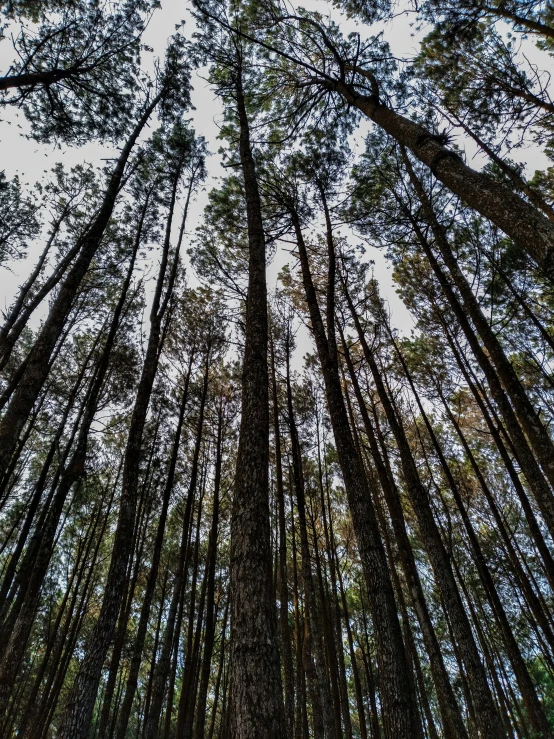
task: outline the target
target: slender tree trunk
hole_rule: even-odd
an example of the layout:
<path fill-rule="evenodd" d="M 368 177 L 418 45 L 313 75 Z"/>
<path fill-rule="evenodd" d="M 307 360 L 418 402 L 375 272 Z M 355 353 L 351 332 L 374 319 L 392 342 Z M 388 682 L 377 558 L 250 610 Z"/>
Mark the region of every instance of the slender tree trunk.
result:
<path fill-rule="evenodd" d="M 108 183 L 99 212 L 86 234 L 82 238 L 78 256 L 63 281 L 47 318 L 25 362 L 25 369 L 0 424 L 0 476 L 6 470 L 20 434 L 45 381 L 49 370 L 49 360 L 63 330 L 77 291 L 100 245 L 104 233 L 112 214 L 126 165 L 135 143 L 155 108 L 164 95 L 160 92 L 148 106 L 139 120 L 122 151 Z"/>
<path fill-rule="evenodd" d="M 290 375 L 290 360 L 287 346 L 286 366 L 288 420 L 291 438 L 293 476 L 296 495 L 300 544 L 302 581 L 304 593 L 304 619 L 303 660 L 312 706 L 315 739 L 327 736 L 333 737 L 335 733 L 334 719 L 331 710 L 332 706 L 331 695 L 326 667 L 319 605 L 316 600 L 308 536 L 304 479 L 300 446 L 294 413 Z"/>
<path fill-rule="evenodd" d="M 132 652 L 124 696 L 120 709 L 115 731 L 115 739 L 124 739 L 137 687 L 139 673 L 147 630 L 151 606 L 157 580 L 165 531 L 168 509 L 173 486 L 186 406 L 188 401 L 190 379 L 195 352 L 191 351 L 179 409 L 179 414 L 172 447 L 172 451 L 162 498 L 162 504 L 153 551 L 152 560 L 143 597 L 139 622 Z"/>
<path fill-rule="evenodd" d="M 393 479 L 390 477 L 380 452 L 375 432 L 368 413 L 345 339 L 341 333 L 344 354 L 364 424 L 367 438 L 388 509 L 405 578 L 421 629 L 437 694 L 446 739 L 463 739 L 467 734 L 442 655 L 439 643 L 430 616 L 409 538 L 406 530 L 400 498 Z"/>
<path fill-rule="evenodd" d="M 189 629 L 187 641 L 187 649 L 182 677 L 181 690 L 179 699 L 176 732 L 177 739 L 193 739 L 194 716 L 198 685 L 198 673 L 200 666 L 200 644 L 202 635 L 209 571 L 209 563 L 206 561 L 200 592 L 200 596 L 197 608 L 195 603 L 196 577 L 194 578 L 190 601 L 189 620 Z M 195 574 L 198 570 L 198 562 L 199 546 L 198 544 L 195 557 L 194 568 Z M 200 532 L 198 526 L 197 533 L 197 542 L 200 543 Z M 194 612 L 196 607 L 197 615 L 195 628 Z M 165 736 L 169 738 L 169 732 L 166 728 Z M 200 524 L 200 514 L 198 520 Z"/>
<path fill-rule="evenodd" d="M 219 703 L 219 698 L 226 653 L 226 633 L 229 608 L 229 599 L 227 599 L 221 629 L 221 637 L 219 659 L 217 674 L 214 689 L 214 697 L 210 722 L 207 734 L 207 739 L 213 739 L 214 734 Z"/>
<path fill-rule="evenodd" d="M 60 444 L 70 412 L 74 409 L 74 405 L 77 395 L 83 395 L 84 399 L 74 424 L 74 429 L 66 448 L 66 453 L 62 456 L 67 457 L 68 452 L 76 430 L 76 426 L 86 407 L 87 397 L 90 387 L 86 393 L 82 392 L 81 384 L 90 361 L 96 349 L 99 338 L 98 336 L 80 371 L 77 379 L 70 393 L 55 435 L 52 440 L 40 473 L 37 479 L 26 517 L 15 548 L 10 557 L 4 576 L 0 590 L 0 613 L 5 614 L 6 598 L 9 592 L 13 604 L 14 591 L 10 591 L 18 564 L 44 493 L 48 480 L 48 475 L 56 453 L 60 453 Z M 50 495 L 44 505 L 46 511 L 50 500 Z M 19 579 L 19 587 L 25 587 L 25 583 Z M 92 378 L 92 385 L 94 385 L 95 377 L 93 373 Z M 57 475 L 61 473 L 60 466 L 57 471 Z"/>
<path fill-rule="evenodd" d="M 43 267 L 48 253 L 53 243 L 62 223 L 70 209 L 68 204 L 53 226 L 45 248 L 34 270 L 22 287 L 15 302 L 10 310 L 5 322 L 0 331 L 0 370 L 4 369 L 9 362 L 13 349 L 27 324 L 31 315 L 34 311 L 61 280 L 73 260 L 80 250 L 82 239 L 82 235 L 76 238 L 75 244 L 60 260 L 56 265 L 51 275 L 31 294 L 32 289 L 36 282 Z M 82 234 L 91 226 L 95 214 L 85 225 Z"/>
<path fill-rule="evenodd" d="M 430 560 L 437 583 L 445 601 L 456 639 L 465 664 L 476 710 L 476 716 L 480 731 L 491 738 L 502 739 L 505 735 L 501 720 L 492 696 L 471 629 L 453 574 L 450 562 L 432 511 L 428 494 L 421 482 L 404 430 L 385 387 L 379 370 L 368 344 L 358 316 L 346 285 L 343 283 L 345 294 L 365 357 L 374 379 L 378 394 L 399 450 L 403 474 L 417 520 L 420 533 Z"/>
<path fill-rule="evenodd" d="M 42 711 L 50 691 L 50 687 L 55 675 L 55 671 L 61 659 L 63 648 L 67 642 L 73 614 L 79 598 L 87 567 L 90 566 L 91 554 L 95 541 L 95 535 L 102 517 L 104 500 L 97 505 L 97 512 L 92 518 L 84 538 L 84 544 L 77 555 L 74 568 L 55 622 L 52 639 L 48 645 L 27 700 L 28 705 L 18 729 L 21 736 L 27 739 L 33 739 L 34 727 L 42 724 Z M 39 702 L 38 697 L 42 682 L 48 671 L 49 675 Z"/>
<path fill-rule="evenodd" d="M 526 665 L 520 650 L 487 564 L 480 544 L 457 485 L 433 428 L 429 420 L 402 354 L 395 345 L 396 350 L 417 403 L 421 415 L 438 457 L 443 471 L 461 516 L 469 541 L 475 563 L 484 587 L 485 592 L 498 622 L 531 725 L 541 737 L 553 737 L 547 718 L 540 703 Z"/>
<path fill-rule="evenodd" d="M 286 735 L 292 739 L 294 728 L 294 675 L 290 629 L 289 624 L 289 604 L 287 570 L 287 551 L 285 505 L 282 462 L 281 441 L 275 359 L 273 339 L 271 338 L 272 401 L 273 405 L 273 422 L 274 426 L 276 478 L 279 532 L 278 570 L 279 574 L 279 624 L 284 676 L 284 696 L 286 731 Z"/>
<path fill-rule="evenodd" d="M 521 504 L 529 529 L 532 538 L 541 556 L 550 586 L 554 590 L 554 561 L 546 543 L 525 490 L 514 467 L 511 457 L 504 443 L 500 431 L 487 407 L 485 400 L 481 395 L 466 366 L 466 361 L 452 336 L 446 324 L 442 322 L 442 327 L 449 345 L 460 369 L 474 397 L 499 452 Z M 441 391 L 440 396 L 448 416 L 452 423 L 460 439 L 472 466 L 476 474 L 497 523 L 500 521 L 498 510 L 493 496 L 482 474 L 478 464 Z M 520 583 L 524 589 L 528 579 L 524 577 Z M 513 562 L 517 562 L 516 571 L 521 568 L 517 556 Z M 499 530 L 503 531 L 503 527 L 499 525 Z M 515 450 L 511 449 L 517 459 Z"/>
<path fill-rule="evenodd" d="M 110 564 L 99 617 L 74 683 L 61 721 L 59 733 L 60 739 L 85 739 L 89 731 L 103 663 L 113 635 L 129 559 L 133 544 L 132 539 L 135 519 L 142 444 L 145 423 L 165 333 L 162 329 L 162 323 L 173 288 L 179 256 L 177 248 L 163 301 L 162 293 L 167 270 L 172 220 L 179 176 L 179 171 L 174 176 L 161 263 L 151 311 L 150 332 L 145 357 L 130 424 L 125 453 L 119 511 Z"/>
<path fill-rule="evenodd" d="M 48 683 L 44 692 L 38 720 L 34 726 L 31 723 L 30 739 L 40 739 L 46 733 L 51 722 L 53 713 L 57 705 L 70 661 L 73 655 L 75 644 L 79 635 L 87 609 L 88 602 L 92 594 L 92 588 L 94 583 L 95 567 L 106 528 L 108 524 L 114 498 L 119 479 L 119 470 L 115 480 L 111 487 L 110 496 L 103 515 L 103 520 L 96 538 L 92 555 L 85 560 L 88 570 L 76 610 L 77 616 L 71 620 L 68 613 L 67 624 L 67 637 L 60 640 L 59 657 L 56 661 L 53 661 Z M 102 503 L 99 507 L 99 520 L 102 513 Z M 99 524 L 95 523 L 95 528 Z"/>
<path fill-rule="evenodd" d="M 215 577 L 217 557 L 217 544 L 219 520 L 219 493 L 221 477 L 223 433 L 223 419 L 224 411 L 221 403 L 218 412 L 218 420 L 216 446 L 216 457 L 215 464 L 212 519 L 208 543 L 207 570 L 207 584 L 206 617 L 203 654 L 198 693 L 198 707 L 194 732 L 194 739 L 204 739 L 206 718 L 206 707 L 215 635 Z"/>
<path fill-rule="evenodd" d="M 362 688 L 357 657 L 356 656 L 346 597 L 339 563 L 337 562 L 337 570 L 342 608 L 342 613 L 344 620 L 346 629 L 349 648 L 350 660 L 355 688 L 357 708 L 358 712 L 358 722 L 361 739 L 368 739 Z"/>
<path fill-rule="evenodd" d="M 432 251 L 424 235 L 413 220 L 412 225 L 426 256 L 456 318 L 481 369 L 486 378 L 492 396 L 502 415 L 512 442 L 517 449 L 518 455 L 522 468 L 551 535 L 554 539 L 554 497 L 530 448 L 512 407 L 502 387 L 499 379 L 487 356 L 483 350 L 468 320 L 465 312 Z"/>
<path fill-rule="evenodd" d="M 16 577 L 10 593 L 4 604 L 1 641 L 0 686 L 0 715 L 4 712 L 8 700 L 18 680 L 19 672 L 40 599 L 40 589 L 52 554 L 57 526 L 61 515 L 61 508 L 58 503 L 57 494 L 54 498 L 54 505 L 50 508 L 49 504 L 52 498 L 51 492 L 43 506 L 44 512 L 40 517 L 18 571 L 8 565 L 7 577 Z M 71 444 L 73 433 L 60 462 L 62 466 Z M 81 405 L 74 427 L 74 432 L 83 409 Z M 80 379 L 75 388 L 75 395 L 80 385 Z M 52 484 L 54 489 L 57 479 L 57 474 Z M 86 393 L 84 403 L 86 409 Z M 15 551 L 18 557 L 20 552 Z"/>
<path fill-rule="evenodd" d="M 291 496 L 290 507 L 291 513 L 292 543 L 293 585 L 294 623 L 296 677 L 295 684 L 295 711 L 294 734 L 295 739 L 307 739 L 309 732 L 306 713 L 307 704 L 305 678 L 303 663 L 303 632 L 300 608 L 300 599 L 298 575 L 296 536 L 296 529 L 292 496 L 292 484 L 290 484 Z M 292 471 L 289 470 L 289 479 L 292 478 Z"/>
<path fill-rule="evenodd" d="M 117 715 L 117 700 L 112 711 L 113 698 L 120 676 L 120 665 L 127 634 L 127 630 L 144 549 L 146 531 L 149 521 L 150 506 L 148 504 L 148 472 L 141 487 L 141 512 L 137 517 L 136 532 L 133 538 L 137 544 L 133 553 L 134 567 L 131 561 L 121 600 L 121 608 L 118 620 L 107 679 L 102 701 L 102 706 L 99 717 L 97 735 L 99 739 L 111 739 L 111 727 L 114 719 Z"/>
<path fill-rule="evenodd" d="M 180 602 L 183 597 L 187 576 L 189 531 L 192 523 L 192 515 L 198 478 L 200 454 L 204 425 L 204 415 L 208 389 L 210 354 L 209 349 L 206 353 L 202 389 L 193 457 L 191 467 L 191 472 L 183 520 L 183 528 L 176 573 L 171 601 L 164 632 L 160 656 L 153 670 L 151 702 L 143 733 L 143 739 L 157 739 L 165 689 L 170 669 L 170 663 L 174 640 L 179 638 L 179 629 L 174 628 L 179 620 L 177 616 Z"/>
<path fill-rule="evenodd" d="M 126 298 L 140 241 L 144 216 L 144 211 L 138 227 L 129 267 L 111 322 L 109 332 L 86 398 L 79 434 L 74 452 L 66 468 L 62 472 L 52 503 L 48 499 L 42 518 L 38 524 L 18 574 L 18 588 L 21 594 L 13 608 L 17 621 L 10 615 L 11 646 L 7 646 L 8 652 L 4 657 L 3 673 L 9 681 L 17 677 L 17 666 L 21 660 L 38 601 L 39 593 L 52 554 L 55 534 L 66 498 L 73 484 L 83 474 L 89 432 L 96 410 Z M 24 612 L 15 610 L 20 600 Z M 12 574 L 9 566 L 7 574 Z"/>
<path fill-rule="evenodd" d="M 421 203 L 425 217 L 431 227 L 436 244 L 445 263 L 462 298 L 463 305 L 481 338 L 508 396 L 512 402 L 519 421 L 551 486 L 554 487 L 554 444 L 521 383 L 512 365 L 506 356 L 499 341 L 481 310 L 480 306 L 457 262 L 451 249 L 445 230 L 438 220 L 431 202 L 422 184 L 416 175 L 405 151 L 403 159 L 415 191 Z"/>
<path fill-rule="evenodd" d="M 393 591 L 383 546 L 362 462 L 355 448 L 343 398 L 337 364 L 332 359 L 311 275 L 307 252 L 297 215 L 293 209 L 292 214 L 301 264 L 305 293 L 324 380 L 333 431 L 359 549 L 364 575 L 370 598 L 375 631 L 382 692 L 382 714 L 385 739 L 401 736 L 413 736 L 417 726 L 417 710 L 411 698 L 408 674 L 409 669 L 401 634 Z"/>

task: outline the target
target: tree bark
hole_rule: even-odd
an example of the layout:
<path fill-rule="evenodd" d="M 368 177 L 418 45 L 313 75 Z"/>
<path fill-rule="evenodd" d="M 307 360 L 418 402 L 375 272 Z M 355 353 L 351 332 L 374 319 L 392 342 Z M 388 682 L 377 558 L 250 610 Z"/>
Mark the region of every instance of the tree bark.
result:
<path fill-rule="evenodd" d="M 231 584 L 231 655 L 230 726 L 233 739 L 285 739 L 285 728 L 275 608 L 271 572 L 272 561 L 269 524 L 269 485 L 268 480 L 269 434 L 268 364 L 267 360 L 268 336 L 267 298 L 265 268 L 265 239 L 261 214 L 261 205 L 254 160 L 251 149 L 248 119 L 242 82 L 241 60 L 236 67 L 236 103 L 240 130 L 239 149 L 245 192 L 249 253 L 249 274 L 246 307 L 245 340 L 242 376 L 242 410 L 231 520 L 230 568 Z"/>
<path fill-rule="evenodd" d="M 419 124 L 394 111 L 379 99 L 378 93 L 371 96 L 359 94 L 353 86 L 339 80 L 332 80 L 322 83 L 326 87 L 341 94 L 347 102 L 357 108 L 401 145 L 407 147 L 424 164 L 429 167 L 435 177 L 471 207 L 500 228 L 536 262 L 550 280 L 554 280 L 554 225 L 537 209 L 506 186 L 485 173 L 479 172 L 467 166 L 458 154 L 444 146 L 434 134 Z M 369 72 L 355 68 L 356 72 L 372 76 Z"/>

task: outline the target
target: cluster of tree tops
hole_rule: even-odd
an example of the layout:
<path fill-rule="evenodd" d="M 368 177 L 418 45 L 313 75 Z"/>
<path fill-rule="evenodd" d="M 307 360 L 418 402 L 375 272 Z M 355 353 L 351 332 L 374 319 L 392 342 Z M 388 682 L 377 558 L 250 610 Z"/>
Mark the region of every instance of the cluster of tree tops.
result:
<path fill-rule="evenodd" d="M 0 103 L 23 110 L 31 138 L 68 147 L 92 140 L 118 145 L 118 157 L 99 166 L 55 167 L 47 181 L 27 191 L 18 180 L 0 177 L 0 262 L 7 271 L 26 255 L 29 269 L 0 328 L 0 734 L 27 739 L 553 739 L 554 729 L 554 168 L 529 177 L 513 155 L 530 144 L 547 160 L 554 147 L 554 110 L 546 67 L 554 50 L 554 7 L 544 0 L 425 0 L 396 6 L 384 0 L 336 0 L 332 17 L 295 8 L 280 0 L 192 0 L 196 31 L 188 40 L 178 28 L 150 75 L 145 70 L 143 33 L 158 4 L 152 0 L 3 0 L 3 44 L 13 43 L 15 62 L 0 82 Z M 191 73 L 201 66 L 222 103 L 225 176 L 211 192 L 200 228 L 191 231 L 191 207 L 206 177 L 207 143 L 189 125 Z M 360 243 L 384 250 L 393 265 L 396 288 L 415 321 L 411 338 L 397 334 Z M 409 14 L 423 39 L 415 59 L 394 58 L 385 40 L 399 12 Z M 274 252 L 290 253 L 276 292 L 268 296 L 265 268 Z M 361 124 L 367 132 L 364 152 L 348 148 Z M 357 19 L 359 34 L 342 32 L 347 16 Z"/>

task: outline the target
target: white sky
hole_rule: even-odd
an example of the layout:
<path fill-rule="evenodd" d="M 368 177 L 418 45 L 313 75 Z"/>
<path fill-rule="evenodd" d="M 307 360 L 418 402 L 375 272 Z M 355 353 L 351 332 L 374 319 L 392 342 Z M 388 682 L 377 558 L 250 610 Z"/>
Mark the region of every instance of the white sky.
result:
<path fill-rule="evenodd" d="M 102 158 L 108 158 L 114 155 L 113 149 L 94 142 L 80 147 L 70 147 L 62 150 L 51 145 L 40 145 L 24 136 L 29 126 L 15 108 L 9 107 L 0 113 L 0 145 L 1 149 L 0 168 L 5 170 L 8 178 L 18 174 L 22 181 L 31 185 L 45 177 L 56 162 L 62 161 L 66 169 L 83 162 L 99 163 Z M 205 81 L 196 73 L 193 78 L 193 90 L 192 98 L 195 109 L 190 116 L 197 133 L 204 136 L 213 155 L 208 158 L 208 178 L 203 192 L 199 194 L 192 210 L 187 231 L 191 236 L 201 220 L 209 189 L 217 185 L 218 178 L 224 175 L 217 153 L 220 143 L 217 139 L 221 111 L 219 102 Z M 174 33 L 175 27 L 182 19 L 186 21 L 185 31 L 188 35 L 194 27 L 185 0 L 163 0 L 161 9 L 155 12 L 144 38 L 145 43 L 153 47 L 155 55 L 162 57 L 168 37 Z M 367 257 L 375 260 L 375 275 L 380 282 L 382 294 L 390 303 L 393 324 L 403 332 L 409 333 L 412 323 L 411 317 L 396 294 L 391 278 L 389 266 L 382 252 L 368 248 Z M 372 33 L 382 28 L 395 56 L 404 58 L 413 56 L 417 51 L 418 41 L 410 24 L 415 20 L 413 16 L 404 14 L 387 23 L 371 29 Z M 23 281 L 35 262 L 42 247 L 40 243 L 31 249 L 27 259 L 12 266 L 13 272 L 0 268 L 0 309 L 8 306 L 16 293 L 18 284 Z M 327 11 L 341 26 L 344 32 L 359 30 L 364 34 L 364 27 L 358 28 L 355 21 L 347 21 L 334 9 L 329 8 L 327 0 L 306 0 L 293 3 L 311 10 Z M 278 272 L 289 259 L 288 254 L 281 250 L 268 268 L 268 286 L 271 291 L 276 285 Z M 9 38 L 0 43 L 0 75 L 6 74 L 13 57 L 13 51 Z M 357 146 L 362 145 L 367 123 L 360 128 L 355 137 Z M 311 348 L 307 342 L 307 334 L 303 334 L 305 338 L 300 340 L 299 352 L 303 354 Z M 44 313 L 44 307 L 33 317 L 35 326 Z M 529 53 L 540 55 L 540 61 L 544 63 L 545 55 L 535 51 L 534 45 Z M 530 151 L 529 158 L 539 164 L 536 152 Z"/>

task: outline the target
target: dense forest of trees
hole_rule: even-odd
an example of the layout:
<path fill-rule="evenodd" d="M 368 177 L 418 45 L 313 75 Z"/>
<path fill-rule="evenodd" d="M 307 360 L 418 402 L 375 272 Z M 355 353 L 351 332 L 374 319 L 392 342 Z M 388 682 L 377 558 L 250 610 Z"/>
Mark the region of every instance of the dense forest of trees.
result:
<path fill-rule="evenodd" d="M 144 35 L 159 9 L 158 0 L 3 0 L 0 41 L 14 61 L 0 79 L 1 109 L 20 111 L 28 138 L 66 150 L 92 141 L 117 148 L 115 158 L 72 166 L 57 164 L 34 187 L 0 172 L 0 267 L 5 284 L 24 272 L 24 280 L 4 306 L 0 336 L 0 736 L 5 739 L 554 739 L 554 164 L 554 101 L 551 78 L 554 49 L 554 6 L 547 0 L 318 0 L 316 10 L 283 0 L 188 0 L 188 26 L 168 29 L 166 49 L 148 49 Z M 191 127 L 192 79 L 198 70 L 220 105 L 220 141 L 207 141 Z M 379 249 L 414 326 L 400 331 L 371 260 Z M 415 53 L 399 58 L 390 48 L 400 16 L 411 23 Z M 200 216 L 198 201 L 215 158 L 224 166 Z M 273 259 L 281 265 L 277 289 L 268 289 L 267 269 Z"/>

